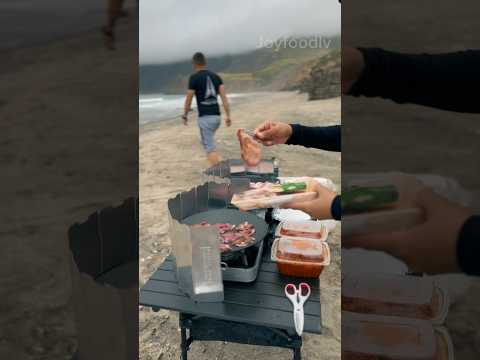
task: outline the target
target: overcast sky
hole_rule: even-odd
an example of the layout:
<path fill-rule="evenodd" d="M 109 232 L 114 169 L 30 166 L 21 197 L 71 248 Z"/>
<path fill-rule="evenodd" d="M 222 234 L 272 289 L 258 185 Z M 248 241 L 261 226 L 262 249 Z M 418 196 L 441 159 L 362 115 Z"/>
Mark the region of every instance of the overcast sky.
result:
<path fill-rule="evenodd" d="M 140 0 L 140 12 L 139 39 L 140 63 L 163 63 L 190 58 L 195 51 L 202 51 L 209 55 L 229 54 L 254 49 L 259 43 L 260 39 L 277 39 L 281 37 L 295 35 L 327 35 L 340 33 L 340 15 L 341 7 L 337 0 L 169 0 Z"/>

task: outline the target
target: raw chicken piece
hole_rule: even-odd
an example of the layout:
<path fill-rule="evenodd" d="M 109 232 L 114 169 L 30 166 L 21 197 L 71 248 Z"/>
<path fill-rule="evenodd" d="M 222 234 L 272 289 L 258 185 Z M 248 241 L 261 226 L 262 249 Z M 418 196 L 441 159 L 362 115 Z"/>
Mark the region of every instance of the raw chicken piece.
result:
<path fill-rule="evenodd" d="M 237 129 L 237 135 L 240 145 L 241 152 L 241 156 L 245 163 L 249 166 L 257 166 L 261 161 L 261 156 L 262 148 L 261 144 L 256 141 L 242 129 Z"/>

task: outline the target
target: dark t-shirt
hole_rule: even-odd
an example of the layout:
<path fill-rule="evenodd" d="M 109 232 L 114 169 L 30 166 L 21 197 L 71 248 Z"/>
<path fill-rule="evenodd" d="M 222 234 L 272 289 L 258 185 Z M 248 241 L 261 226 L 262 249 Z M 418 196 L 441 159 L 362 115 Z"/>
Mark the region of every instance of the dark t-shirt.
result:
<path fill-rule="evenodd" d="M 219 105 L 217 100 L 217 96 L 219 92 L 219 88 L 223 83 L 221 78 L 216 74 L 208 70 L 201 70 L 196 73 L 191 75 L 189 81 L 189 89 L 195 91 L 195 93 L 199 116 L 212 115 L 220 115 Z"/>

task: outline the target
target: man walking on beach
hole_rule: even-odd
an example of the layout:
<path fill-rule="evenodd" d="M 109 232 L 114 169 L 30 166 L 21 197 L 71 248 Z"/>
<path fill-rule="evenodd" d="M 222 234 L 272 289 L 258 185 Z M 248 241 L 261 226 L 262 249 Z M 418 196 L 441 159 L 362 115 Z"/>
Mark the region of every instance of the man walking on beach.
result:
<path fill-rule="evenodd" d="M 225 121 L 227 127 L 231 126 L 230 110 L 222 79 L 218 75 L 211 71 L 206 69 L 206 59 L 203 53 L 198 52 L 193 55 L 193 66 L 195 73 L 190 76 L 188 89 L 184 107 L 184 113 L 182 118 L 186 126 L 188 123 L 188 113 L 190 109 L 193 96 L 195 94 L 198 111 L 198 124 L 200 132 L 202 144 L 207 154 L 207 158 L 210 166 L 214 165 L 220 161 L 220 157 L 216 150 L 214 135 L 221 123 L 220 110 L 216 95 L 220 95 L 226 116 Z"/>

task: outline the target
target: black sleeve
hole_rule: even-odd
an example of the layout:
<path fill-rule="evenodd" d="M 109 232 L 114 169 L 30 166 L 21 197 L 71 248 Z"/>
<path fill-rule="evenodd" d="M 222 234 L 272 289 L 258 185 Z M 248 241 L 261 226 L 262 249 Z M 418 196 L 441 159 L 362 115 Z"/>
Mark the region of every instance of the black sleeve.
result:
<path fill-rule="evenodd" d="M 431 54 L 403 54 L 392 52 L 377 48 L 360 48 L 365 60 L 365 69 L 348 94 L 355 96 L 379 97 L 389 99 L 399 103 L 412 103 L 451 111 L 471 113 L 480 113 L 480 102 L 476 91 L 474 90 L 480 82 L 480 50 L 469 50 L 458 52 L 430 55 Z"/>
<path fill-rule="evenodd" d="M 191 90 L 196 90 L 195 82 L 195 78 L 192 74 L 189 79 L 188 85 L 188 89 Z"/>
<path fill-rule="evenodd" d="M 341 220 L 341 196 L 339 195 L 337 195 L 334 199 L 331 205 L 331 212 L 333 219 L 337 220 Z"/>
<path fill-rule="evenodd" d="M 341 152 L 341 126 L 339 125 L 322 127 L 309 127 L 298 124 L 291 124 L 292 130 L 292 134 L 286 143 L 289 145 L 300 145 L 306 147 L 321 149 L 323 150 Z"/>
<path fill-rule="evenodd" d="M 480 270 L 480 216 L 471 216 L 464 224 L 459 235 L 457 246 L 457 258 L 460 269 L 466 274 L 480 276 Z"/>

